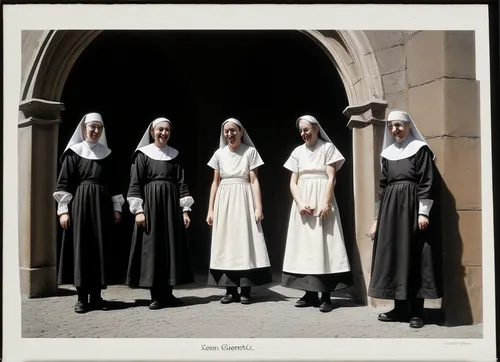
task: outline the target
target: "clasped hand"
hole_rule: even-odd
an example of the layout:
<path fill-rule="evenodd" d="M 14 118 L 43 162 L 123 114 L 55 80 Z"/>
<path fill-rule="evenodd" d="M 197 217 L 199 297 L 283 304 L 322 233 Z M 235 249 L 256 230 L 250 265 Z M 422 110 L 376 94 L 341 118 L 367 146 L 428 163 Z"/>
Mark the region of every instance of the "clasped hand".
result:
<path fill-rule="evenodd" d="M 303 203 L 302 203 L 298 205 L 299 214 L 304 215 L 314 215 L 315 208 L 312 207 Z M 322 207 L 319 209 L 318 216 L 322 219 L 323 219 L 327 218 L 332 208 L 332 204 L 330 203 L 324 203 Z"/>

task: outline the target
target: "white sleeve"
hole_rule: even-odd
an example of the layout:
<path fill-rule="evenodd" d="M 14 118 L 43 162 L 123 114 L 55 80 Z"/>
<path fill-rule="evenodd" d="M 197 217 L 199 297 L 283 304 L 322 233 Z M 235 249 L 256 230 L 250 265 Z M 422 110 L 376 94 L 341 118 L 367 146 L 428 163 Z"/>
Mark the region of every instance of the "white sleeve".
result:
<path fill-rule="evenodd" d="M 299 168 L 298 155 L 297 149 L 295 149 L 291 154 L 290 156 L 284 165 L 285 168 L 293 172 L 299 172 Z"/>
<path fill-rule="evenodd" d="M 180 201 L 180 206 L 183 210 L 183 212 L 188 211 L 192 211 L 191 208 L 191 207 L 194 203 L 194 199 L 190 196 L 186 196 L 188 197 L 181 198 Z"/>
<path fill-rule="evenodd" d="M 128 196 L 127 201 L 129 204 L 129 209 L 132 214 L 136 215 L 137 213 L 144 212 L 143 207 L 143 201 L 141 198 L 133 197 L 129 197 Z"/>
<path fill-rule="evenodd" d="M 263 160 L 258 152 L 255 148 L 251 147 L 249 151 L 248 160 L 249 170 L 251 171 L 256 169 L 264 164 Z"/>
<path fill-rule="evenodd" d="M 433 204 L 433 200 L 427 199 L 423 199 L 419 200 L 419 215 L 422 215 L 429 216 L 429 214 L 431 210 Z"/>
<path fill-rule="evenodd" d="M 72 199 L 73 195 L 70 193 L 63 191 L 58 191 L 53 193 L 53 196 L 55 200 L 56 200 L 58 204 L 57 215 L 61 215 L 69 212 L 68 209 L 68 205 Z"/>
<path fill-rule="evenodd" d="M 335 146 L 334 144 L 328 143 L 327 146 L 325 157 L 325 166 L 335 164 L 335 169 L 338 170 L 345 160 L 343 156 Z"/>
<path fill-rule="evenodd" d="M 112 197 L 112 200 L 114 208 L 115 211 L 122 212 L 122 206 L 124 205 L 125 201 L 122 195 L 120 194 Z"/>
<path fill-rule="evenodd" d="M 217 171 L 220 171 L 219 160 L 219 150 L 217 150 L 213 155 L 207 164 L 208 166 Z"/>

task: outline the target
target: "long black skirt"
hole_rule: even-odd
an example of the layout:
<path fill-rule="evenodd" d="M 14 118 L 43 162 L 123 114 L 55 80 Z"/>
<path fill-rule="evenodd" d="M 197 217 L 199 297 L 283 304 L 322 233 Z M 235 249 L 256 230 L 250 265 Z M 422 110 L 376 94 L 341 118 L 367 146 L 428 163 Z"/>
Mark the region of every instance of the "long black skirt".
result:
<path fill-rule="evenodd" d="M 312 292 L 329 292 L 345 290 L 346 289 L 353 285 L 352 274 L 351 272 L 337 273 L 327 274 L 311 275 L 283 272 L 282 277 L 281 285 L 285 287 Z"/>
<path fill-rule="evenodd" d="M 83 288 L 95 288 L 106 289 L 108 281 L 108 271 L 114 215 L 112 202 L 103 185 L 90 182 L 83 182 L 77 188 L 70 205 L 70 227 L 63 231 L 58 274 L 58 284 L 72 284 L 76 287 Z"/>
<path fill-rule="evenodd" d="M 210 269 L 208 283 L 209 286 L 227 287 L 251 287 L 269 284 L 273 282 L 271 267 L 264 267 L 245 270 L 226 270 Z"/>
<path fill-rule="evenodd" d="M 130 256 L 126 282 L 129 287 L 151 288 L 180 285 L 194 282 L 190 259 L 190 254 L 186 231 L 183 220 L 182 211 L 179 205 L 179 193 L 174 183 L 166 180 L 158 180 L 149 182 L 144 188 L 145 199 L 143 207 L 146 219 L 146 228 L 139 227 L 135 223 L 132 239 Z"/>
<path fill-rule="evenodd" d="M 434 299 L 440 298 L 441 294 L 435 278 L 436 272 L 434 259 L 437 255 L 433 250 L 433 244 L 430 230 L 421 231 L 418 226 L 418 213 L 417 184 L 413 182 L 395 182 L 388 185 L 382 195 L 376 234 L 374 240 L 371 278 L 368 295 L 375 298 L 404 300 L 413 298 Z"/>

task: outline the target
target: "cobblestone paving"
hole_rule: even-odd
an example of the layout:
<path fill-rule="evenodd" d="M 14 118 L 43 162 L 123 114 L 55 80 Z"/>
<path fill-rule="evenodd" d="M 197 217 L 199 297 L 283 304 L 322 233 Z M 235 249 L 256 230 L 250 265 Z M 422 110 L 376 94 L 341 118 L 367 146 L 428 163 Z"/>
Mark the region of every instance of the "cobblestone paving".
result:
<path fill-rule="evenodd" d="M 252 289 L 252 297 L 256 302 L 248 306 L 237 303 L 222 305 L 219 301 L 223 294 L 223 289 L 206 287 L 202 282 L 174 290 L 174 294 L 185 302 L 187 306 L 152 311 L 148 309 L 149 295 L 148 290 L 132 289 L 121 285 L 107 287 L 102 296 L 112 304 L 113 309 L 109 311 L 93 311 L 82 315 L 74 313 L 73 308 L 77 298 L 72 286 L 61 286 L 60 296 L 40 299 L 22 299 L 22 337 L 105 338 L 151 338 L 166 338 L 170 337 L 191 338 L 271 338 L 275 337 L 286 338 L 353 338 L 357 337 L 378 338 L 482 338 L 483 329 L 481 324 L 455 327 L 447 327 L 430 324 L 419 330 L 410 329 L 406 323 L 382 323 L 377 321 L 377 314 L 388 309 L 358 306 L 347 300 L 339 299 L 333 301 L 339 307 L 328 313 L 322 313 L 316 308 L 295 308 L 294 303 L 303 292 L 274 285 L 268 288 L 258 287 Z"/>

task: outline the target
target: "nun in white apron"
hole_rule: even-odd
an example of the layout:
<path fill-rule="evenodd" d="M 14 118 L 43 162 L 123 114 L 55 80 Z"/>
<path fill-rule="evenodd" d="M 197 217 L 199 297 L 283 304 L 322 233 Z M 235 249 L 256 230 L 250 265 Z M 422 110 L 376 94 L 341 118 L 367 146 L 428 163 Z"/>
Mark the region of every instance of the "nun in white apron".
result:
<path fill-rule="evenodd" d="M 150 289 L 151 295 L 150 309 L 158 309 L 171 306 L 179 306 L 184 304 L 181 300 L 173 296 L 173 286 L 194 282 L 190 258 L 186 229 L 190 223 L 189 212 L 194 201 L 184 180 L 184 168 L 178 151 L 167 144 L 172 128 L 172 122 L 165 118 L 158 118 L 149 124 L 133 156 L 130 184 L 127 197 L 131 213 L 136 216 L 126 281 L 128 286 Z"/>
<path fill-rule="evenodd" d="M 330 292 L 347 288 L 352 285 L 350 266 L 344 240 L 340 215 L 334 193 L 336 174 L 346 160 L 330 140 L 315 117 L 307 115 L 299 118 L 295 123 L 305 143 L 294 149 L 284 167 L 292 172 L 290 184 L 290 190 L 294 200 L 291 207 L 283 267 L 282 286 L 306 291 L 305 295 L 296 302 L 295 307 L 319 307 L 321 312 L 330 312 L 332 308 Z M 317 294 L 322 291 L 321 300 Z"/>
<path fill-rule="evenodd" d="M 373 249 L 371 278 L 368 293 L 370 297 L 395 300 L 395 308 L 389 312 L 380 314 L 378 318 L 382 321 L 410 321 L 410 328 L 423 328 L 423 311 L 424 299 L 436 299 L 441 297 L 439 281 L 436 275 L 438 239 L 431 238 L 429 226 L 429 214 L 433 204 L 433 153 L 411 118 L 406 112 L 393 111 L 388 116 L 381 159 L 382 169 L 376 211 L 377 216 L 371 231 L 374 242 Z"/>
<path fill-rule="evenodd" d="M 113 221 L 120 222 L 124 197 L 114 189 L 115 182 L 112 169 L 111 151 L 107 146 L 106 134 L 101 116 L 97 113 L 89 113 L 81 120 L 61 157 L 62 167 L 58 178 L 56 191 L 53 195 L 58 204 L 57 212 L 63 232 L 58 278 L 59 284 L 73 284 L 78 292 L 78 300 L 75 306 L 75 312 L 83 313 L 93 309 L 106 309 L 106 303 L 101 297 L 101 290 L 107 288 L 107 280 L 110 255 Z"/>
<path fill-rule="evenodd" d="M 260 187 L 257 175 L 257 169 L 264 163 L 243 126 L 238 120 L 231 118 L 222 123 L 219 148 L 213 155 L 208 164 L 214 171 L 214 178 L 211 189 L 207 223 L 212 226 L 212 239 L 209 278 L 209 285 L 226 287 L 226 295 L 221 299 L 221 303 L 240 302 L 244 305 L 253 302 L 250 295 L 252 286 L 268 284 L 272 282 L 272 275 L 269 258 L 261 223 L 263 219 L 261 195 Z M 241 287 L 241 295 L 238 294 L 237 287 Z"/>

